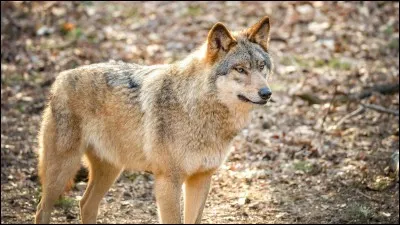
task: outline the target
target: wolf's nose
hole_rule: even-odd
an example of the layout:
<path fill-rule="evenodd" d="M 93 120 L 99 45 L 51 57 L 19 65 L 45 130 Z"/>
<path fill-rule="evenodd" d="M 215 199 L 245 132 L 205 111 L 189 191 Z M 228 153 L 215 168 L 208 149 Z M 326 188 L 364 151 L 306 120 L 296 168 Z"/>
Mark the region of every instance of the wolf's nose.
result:
<path fill-rule="evenodd" d="M 270 98 L 272 94 L 269 88 L 267 87 L 263 87 L 265 88 L 261 88 L 258 93 L 259 95 L 262 99 L 266 100 Z"/>

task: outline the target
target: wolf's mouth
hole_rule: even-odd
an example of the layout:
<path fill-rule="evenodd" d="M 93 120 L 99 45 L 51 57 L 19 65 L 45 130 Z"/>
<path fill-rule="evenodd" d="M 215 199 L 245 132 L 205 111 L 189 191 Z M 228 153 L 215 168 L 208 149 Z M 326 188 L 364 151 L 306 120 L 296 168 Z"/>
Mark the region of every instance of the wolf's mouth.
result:
<path fill-rule="evenodd" d="M 250 100 L 244 96 L 239 94 L 240 95 L 237 95 L 239 99 L 245 102 L 249 102 L 255 104 L 263 105 L 267 103 L 267 100 L 262 100 L 258 102 L 254 102 Z"/>

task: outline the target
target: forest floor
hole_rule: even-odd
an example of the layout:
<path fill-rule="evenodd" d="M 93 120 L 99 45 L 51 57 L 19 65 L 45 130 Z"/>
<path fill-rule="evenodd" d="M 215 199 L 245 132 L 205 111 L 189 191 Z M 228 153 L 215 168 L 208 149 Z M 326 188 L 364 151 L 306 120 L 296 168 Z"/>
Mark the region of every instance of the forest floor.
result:
<path fill-rule="evenodd" d="M 393 2 L 187 2 L 112 2 L 1 2 L 1 223 L 32 223 L 40 195 L 40 186 L 37 174 L 37 135 L 49 88 L 59 72 L 85 64 L 108 61 L 112 59 L 143 64 L 169 63 L 183 58 L 203 42 L 213 24 L 221 20 L 230 30 L 245 29 L 267 14 L 271 19 L 271 36 L 270 49 L 275 65 L 274 74 L 270 80 L 274 101 L 253 113 L 252 123 L 233 140 L 231 155 L 214 176 L 211 190 L 203 215 L 202 223 L 399 223 L 399 187 L 397 179 L 387 171 L 392 153 L 399 151 L 399 117 L 390 113 L 379 112 L 361 105 L 372 104 L 399 111 L 399 2 Z M 154 197 L 152 176 L 142 172 L 125 171 L 106 195 L 101 204 L 98 219 L 98 223 L 157 223 L 157 211 Z M 52 223 L 79 223 L 79 200 L 83 194 L 87 179 L 82 173 L 73 189 L 58 202 L 52 217 Z M 398 88 L 388 92 L 382 91 L 380 84 Z M 370 92 L 362 98 L 350 98 L 364 92 Z"/>

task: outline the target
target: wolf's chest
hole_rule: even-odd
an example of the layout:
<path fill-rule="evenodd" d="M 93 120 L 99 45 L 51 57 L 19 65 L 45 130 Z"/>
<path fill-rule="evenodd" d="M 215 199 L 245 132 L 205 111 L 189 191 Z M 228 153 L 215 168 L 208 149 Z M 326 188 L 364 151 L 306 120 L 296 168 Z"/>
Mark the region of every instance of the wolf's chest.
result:
<path fill-rule="evenodd" d="M 184 164 L 184 170 L 191 174 L 201 172 L 205 172 L 218 169 L 223 163 L 229 154 L 231 143 L 235 136 L 239 133 L 240 129 L 236 127 L 236 124 L 228 123 L 224 123 L 219 121 L 212 125 L 198 126 L 203 128 L 192 132 L 196 134 L 196 135 L 187 136 L 184 146 L 179 146 L 185 149 Z"/>
<path fill-rule="evenodd" d="M 187 151 L 184 157 L 183 168 L 187 174 L 192 174 L 210 171 L 211 170 L 215 170 L 219 168 L 229 154 L 229 150 L 230 142 L 216 143 L 207 148 L 199 149 L 192 151 Z"/>

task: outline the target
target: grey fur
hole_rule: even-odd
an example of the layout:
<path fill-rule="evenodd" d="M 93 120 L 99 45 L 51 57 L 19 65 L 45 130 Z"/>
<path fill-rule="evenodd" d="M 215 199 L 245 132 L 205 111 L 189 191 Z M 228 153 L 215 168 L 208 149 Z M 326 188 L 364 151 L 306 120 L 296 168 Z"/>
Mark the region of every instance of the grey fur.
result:
<path fill-rule="evenodd" d="M 243 63 L 250 63 L 250 69 L 257 69 L 258 61 L 264 61 L 267 68 L 270 72 L 272 65 L 271 60 L 269 54 L 262 49 L 258 44 L 255 44 L 245 39 L 239 40 L 237 46 L 228 53 L 225 58 L 223 58 L 220 62 L 216 64 L 215 73 L 216 76 L 222 76 L 228 74 L 229 72 L 235 65 Z"/>

